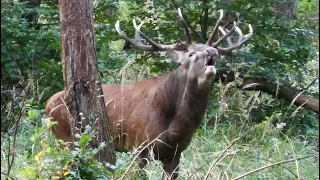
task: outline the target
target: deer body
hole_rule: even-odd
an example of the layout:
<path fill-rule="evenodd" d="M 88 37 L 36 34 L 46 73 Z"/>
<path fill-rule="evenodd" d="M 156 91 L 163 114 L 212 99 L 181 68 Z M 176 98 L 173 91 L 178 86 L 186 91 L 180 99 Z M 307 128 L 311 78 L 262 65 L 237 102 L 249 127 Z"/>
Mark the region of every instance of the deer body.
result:
<path fill-rule="evenodd" d="M 146 145 L 157 137 L 160 141 L 155 141 L 153 149 L 155 158 L 165 163 L 168 167 L 166 170 L 170 175 L 176 167 L 171 165 L 173 161 L 177 166 L 182 151 L 187 147 L 195 130 L 199 127 L 206 108 L 209 97 L 213 84 L 214 70 L 205 77 L 210 79 L 202 79 L 191 73 L 188 74 L 188 70 L 183 65 L 174 71 L 166 75 L 146 80 L 129 85 L 124 85 L 104 84 L 102 87 L 111 129 L 114 140 L 114 144 L 117 151 L 124 151 L 131 150 L 138 147 L 143 144 Z M 69 124 L 67 111 L 61 99 L 64 95 L 63 91 L 57 93 L 48 101 L 46 109 L 46 114 L 52 114 L 53 119 L 58 121 L 58 126 L 53 129 L 56 136 L 64 141 L 71 142 L 71 132 Z M 141 158 L 148 158 L 148 148 L 142 153 Z M 146 163 L 141 163 L 141 168 Z M 208 81 L 206 83 L 201 81 Z"/>
<path fill-rule="evenodd" d="M 112 133 L 114 140 L 115 150 L 122 151 L 132 150 L 138 147 L 144 150 L 140 155 L 141 161 L 138 166 L 142 168 L 146 165 L 148 157 L 148 151 L 153 150 L 154 158 L 163 162 L 163 168 L 167 175 L 172 179 L 176 178 L 181 153 L 187 148 L 195 131 L 199 126 L 204 115 L 213 85 L 213 79 L 216 73 L 215 67 L 215 63 L 220 53 L 229 52 L 237 48 L 242 44 L 249 39 L 252 34 L 251 26 L 249 26 L 250 33 L 244 37 L 234 22 L 234 26 L 227 34 L 220 26 L 219 30 L 224 35 L 213 44 L 213 37 L 218 28 L 217 24 L 206 44 L 192 44 L 188 29 L 179 9 L 179 15 L 184 25 L 187 38 L 187 42 L 183 44 L 163 45 L 157 44 L 140 31 L 143 22 L 138 26 L 133 22 L 136 30 L 135 39 L 128 38 L 120 29 L 118 21 L 116 27 L 119 34 L 130 44 L 144 51 L 165 51 L 179 63 L 182 64 L 176 70 L 165 75 L 142 81 L 129 85 L 122 85 L 106 84 L 102 85 L 103 94 Z M 67 109 L 63 102 L 64 92 L 62 91 L 52 96 L 48 101 L 46 108 L 46 113 L 52 116 L 55 121 L 58 121 L 58 126 L 52 129 L 57 138 L 67 141 L 71 141 L 71 132 L 69 124 Z M 232 31 L 236 31 L 239 35 L 238 43 L 233 45 L 229 37 Z M 228 39 L 229 48 L 223 48 L 217 47 L 224 39 Z M 140 35 L 148 41 L 150 45 L 141 44 Z M 222 17 L 222 10 L 219 18 L 218 25 Z M 147 148 L 144 147 L 149 144 Z"/>

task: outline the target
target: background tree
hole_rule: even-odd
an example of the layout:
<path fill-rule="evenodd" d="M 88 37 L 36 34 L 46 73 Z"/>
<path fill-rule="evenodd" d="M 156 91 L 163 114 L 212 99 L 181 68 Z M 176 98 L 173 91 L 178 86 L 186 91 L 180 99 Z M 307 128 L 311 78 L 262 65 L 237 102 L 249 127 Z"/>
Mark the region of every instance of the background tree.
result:
<path fill-rule="evenodd" d="M 99 161 L 106 161 L 112 164 L 115 164 L 115 159 L 114 148 L 112 144 L 109 127 L 109 123 L 107 115 L 104 101 L 100 82 L 99 81 L 97 61 L 95 49 L 93 22 L 92 2 L 88 0 L 59 0 L 62 44 L 62 57 L 64 74 L 65 96 L 65 101 L 70 114 L 68 118 L 72 120 L 70 126 L 73 132 L 71 137 L 76 140 L 76 135 L 85 130 L 87 125 L 92 126 L 97 133 L 96 138 L 92 139 L 91 146 L 94 147 L 98 147 L 100 143 L 104 142 L 106 146 L 103 151 L 98 152 L 96 156 Z"/>
<path fill-rule="evenodd" d="M 273 6 L 273 10 L 276 12 L 280 12 L 283 13 L 284 17 L 288 20 L 292 20 L 296 18 L 297 8 L 297 0 L 288 0 L 290 1 L 285 1 L 279 2 Z"/>

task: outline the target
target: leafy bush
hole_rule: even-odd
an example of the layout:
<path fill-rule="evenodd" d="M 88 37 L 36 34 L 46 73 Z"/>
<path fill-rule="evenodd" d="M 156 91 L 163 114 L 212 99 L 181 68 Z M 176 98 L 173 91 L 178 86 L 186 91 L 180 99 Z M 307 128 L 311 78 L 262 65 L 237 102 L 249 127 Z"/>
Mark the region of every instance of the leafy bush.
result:
<path fill-rule="evenodd" d="M 20 158 L 15 162 L 25 161 L 21 168 L 13 169 L 14 173 L 14 177 L 25 179 L 110 179 L 111 177 L 120 176 L 123 172 L 134 154 L 130 153 L 118 153 L 118 158 L 115 165 L 103 164 L 94 158 L 95 154 L 105 146 L 105 143 L 101 143 L 98 148 L 91 148 L 89 143 L 96 135 L 89 126 L 86 127 L 86 131 L 75 136 L 80 140 L 74 143 L 66 143 L 60 140 L 53 138 L 52 127 L 56 125 L 56 122 L 52 122 L 51 118 L 39 114 L 35 119 L 34 113 L 40 110 L 30 108 L 28 111 L 28 116 L 24 116 L 21 124 L 24 128 L 20 132 L 18 136 L 19 141 L 16 147 L 12 147 L 16 149 L 15 155 Z M 8 134 L 1 137 L 2 144 L 1 149 L 2 154 L 7 154 L 11 157 L 10 150 L 10 144 L 14 137 Z M 3 156 L 1 163 L 6 170 L 8 167 L 6 162 L 7 158 Z M 42 122 L 34 126 L 32 121 L 40 121 Z M 71 145 L 75 146 L 73 150 L 68 150 Z M 116 172 L 112 173 L 111 174 L 110 169 Z"/>

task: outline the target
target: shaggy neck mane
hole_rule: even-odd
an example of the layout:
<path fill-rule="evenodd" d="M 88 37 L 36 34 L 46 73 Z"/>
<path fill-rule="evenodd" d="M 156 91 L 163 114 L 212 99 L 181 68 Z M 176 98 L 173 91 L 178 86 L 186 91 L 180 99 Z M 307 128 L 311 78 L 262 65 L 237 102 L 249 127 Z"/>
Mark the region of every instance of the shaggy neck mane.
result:
<path fill-rule="evenodd" d="M 162 83 L 159 83 L 154 97 L 155 108 L 157 108 L 157 110 L 167 121 L 166 123 L 173 132 L 174 134 L 178 134 L 182 136 L 186 135 L 191 137 L 193 133 L 200 124 L 206 109 L 209 96 L 212 89 L 213 83 L 208 86 L 204 87 L 199 87 L 197 78 L 188 77 L 188 72 L 185 68 L 180 66 L 179 68 L 172 72 L 168 75 L 160 77 L 158 77 L 162 79 Z"/>

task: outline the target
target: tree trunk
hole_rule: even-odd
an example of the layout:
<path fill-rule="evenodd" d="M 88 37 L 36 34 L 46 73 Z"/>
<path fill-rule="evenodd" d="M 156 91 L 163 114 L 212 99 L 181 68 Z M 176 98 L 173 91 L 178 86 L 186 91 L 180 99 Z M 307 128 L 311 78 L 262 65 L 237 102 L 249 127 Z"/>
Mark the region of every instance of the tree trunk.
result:
<path fill-rule="evenodd" d="M 292 20 L 296 18 L 297 6 L 297 0 L 287 0 L 287 1 L 279 3 L 273 6 L 273 11 L 282 13 L 287 20 Z"/>
<path fill-rule="evenodd" d="M 23 13 L 23 15 L 22 16 L 27 19 L 28 23 L 29 23 L 29 27 L 34 27 L 38 30 L 41 28 L 37 26 L 36 26 L 38 22 L 38 14 L 35 10 L 36 7 L 40 7 L 41 1 L 42 0 L 28 0 L 30 1 L 23 0 L 18 1 L 21 2 L 28 2 L 27 7 L 33 9 L 33 11 L 28 13 Z"/>
<path fill-rule="evenodd" d="M 86 125 L 90 125 L 97 133 L 97 137 L 91 141 L 91 147 L 98 147 L 101 142 L 106 142 L 106 147 L 95 156 L 100 161 L 106 161 L 112 164 L 115 164 L 115 155 L 110 133 L 109 122 L 106 110 L 100 82 L 98 80 L 98 70 L 94 39 L 93 18 L 93 8 L 91 0 L 59 0 L 60 17 L 62 44 L 62 57 L 64 78 L 65 94 L 65 101 L 69 111 L 69 118 L 71 121 L 72 134 L 73 140 L 76 140 L 74 134 L 84 131 Z"/>

